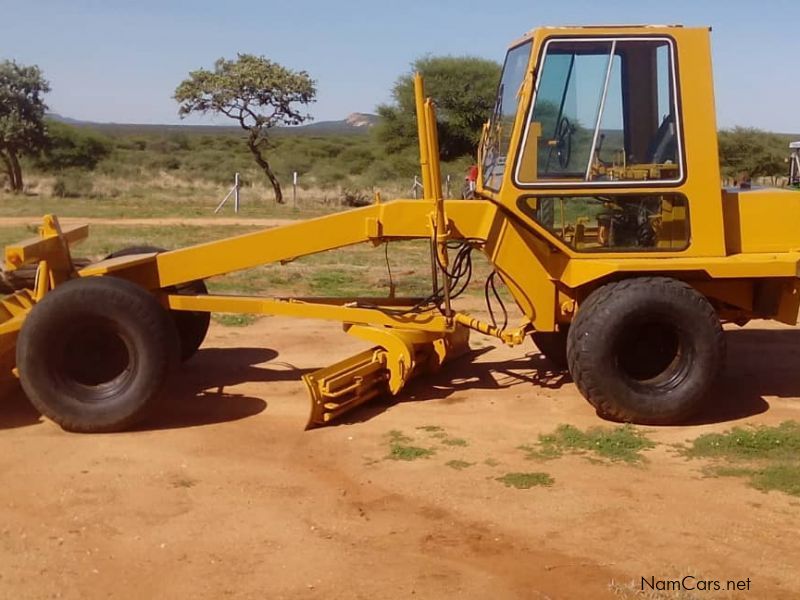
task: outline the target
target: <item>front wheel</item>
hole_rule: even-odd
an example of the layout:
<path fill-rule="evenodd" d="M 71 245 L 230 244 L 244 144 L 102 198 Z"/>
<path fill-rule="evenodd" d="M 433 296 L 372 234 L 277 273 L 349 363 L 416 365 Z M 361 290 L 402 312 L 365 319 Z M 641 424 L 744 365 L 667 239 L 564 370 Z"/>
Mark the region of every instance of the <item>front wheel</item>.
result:
<path fill-rule="evenodd" d="M 57 287 L 34 306 L 25 321 L 18 337 L 16 359 L 22 387 L 33 405 L 43 414 L 69 431 L 92 433 L 124 430 L 141 420 L 156 400 L 178 356 L 178 339 L 173 321 L 154 296 L 136 284 L 113 277 L 92 277 L 72 280 Z"/>
<path fill-rule="evenodd" d="M 686 283 L 665 277 L 641 277 L 606 284 L 592 292 L 579 308 L 568 335 L 567 354 L 570 372 L 578 388 L 602 416 L 621 421 L 645 424 L 672 424 L 682 422 L 700 409 L 712 384 L 720 371 L 724 355 L 724 340 L 719 318 L 707 299 Z"/>
<path fill-rule="evenodd" d="M 183 362 L 189 360 L 198 350 L 204 341 L 210 326 L 210 313 L 206 312 L 171 310 L 171 314 L 176 326 L 180 342 L 180 355 Z M 165 289 L 167 292 L 185 295 L 205 295 L 209 292 L 203 280 L 197 280 Z M 108 259 L 146 253 L 157 252 L 155 253 L 166 252 L 163 248 L 148 246 L 132 246 L 114 252 L 105 257 Z"/>

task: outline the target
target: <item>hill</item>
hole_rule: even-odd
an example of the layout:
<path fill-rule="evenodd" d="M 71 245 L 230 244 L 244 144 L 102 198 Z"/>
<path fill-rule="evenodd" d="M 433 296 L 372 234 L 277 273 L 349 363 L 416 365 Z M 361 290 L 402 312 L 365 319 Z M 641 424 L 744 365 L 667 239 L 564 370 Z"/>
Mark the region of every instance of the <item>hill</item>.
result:
<path fill-rule="evenodd" d="M 55 113 L 50 113 L 46 116 L 52 120 L 78 127 L 86 127 L 103 133 L 130 134 L 182 133 L 190 134 L 194 133 L 205 134 L 237 135 L 242 133 L 241 127 L 228 125 L 143 124 L 127 123 L 105 123 L 75 119 Z M 293 127 L 278 127 L 273 132 L 280 135 L 294 135 L 365 134 L 377 123 L 378 115 L 363 113 L 353 113 L 341 120 L 320 121 Z"/>

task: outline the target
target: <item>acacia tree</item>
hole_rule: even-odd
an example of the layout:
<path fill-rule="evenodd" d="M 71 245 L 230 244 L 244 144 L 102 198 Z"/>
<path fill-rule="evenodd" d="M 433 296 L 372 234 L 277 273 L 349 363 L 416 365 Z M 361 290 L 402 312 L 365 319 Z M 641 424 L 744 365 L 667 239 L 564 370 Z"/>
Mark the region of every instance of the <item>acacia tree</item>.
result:
<path fill-rule="evenodd" d="M 237 121 L 242 128 L 248 132 L 247 145 L 255 160 L 269 180 L 274 190 L 276 201 L 282 204 L 283 198 L 280 184 L 263 153 L 269 142 L 269 129 L 279 125 L 298 125 L 312 118 L 301 111 L 297 105 L 307 105 L 315 100 L 316 92 L 315 83 L 306 71 L 293 71 L 264 57 L 250 54 L 238 54 L 236 60 L 218 59 L 213 70 L 200 69 L 192 72 L 176 89 L 174 97 L 180 104 L 179 114 L 182 118 L 194 112 L 204 114 L 209 112 L 222 114 Z"/>
<path fill-rule="evenodd" d="M 436 103 L 441 155 L 446 159 L 475 153 L 483 124 L 490 116 L 494 103 L 501 66 L 494 61 L 476 57 L 428 56 L 415 61 L 410 72 L 399 77 L 392 90 L 393 103 L 377 107 L 381 120 L 376 132 L 389 154 L 417 144 L 413 74 L 418 71 L 425 79 L 426 94 L 432 97 Z"/>
<path fill-rule="evenodd" d="M 720 162 L 724 176 L 735 178 L 745 175 L 750 178 L 767 177 L 775 177 L 786 172 L 786 157 L 788 144 L 786 140 L 779 135 L 754 128 L 742 127 L 736 127 L 732 129 L 719 131 L 719 146 Z"/>
<path fill-rule="evenodd" d="M 44 102 L 43 95 L 50 91 L 50 87 L 37 66 L 24 66 L 5 59 L 0 64 L 0 156 L 13 192 L 22 192 L 24 186 L 19 157 L 24 154 L 34 154 L 44 147 L 47 139 L 44 118 L 47 107 Z"/>

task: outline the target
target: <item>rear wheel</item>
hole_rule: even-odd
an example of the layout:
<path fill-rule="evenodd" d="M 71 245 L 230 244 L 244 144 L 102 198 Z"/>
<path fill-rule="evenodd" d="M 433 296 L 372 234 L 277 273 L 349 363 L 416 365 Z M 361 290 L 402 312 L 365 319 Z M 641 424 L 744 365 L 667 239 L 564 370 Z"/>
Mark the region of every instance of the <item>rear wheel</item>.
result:
<path fill-rule="evenodd" d="M 66 282 L 51 292 L 31 310 L 19 334 L 16 358 L 22 386 L 33 405 L 42 413 L 69 431 L 95 433 L 127 429 L 143 418 L 156 400 L 177 358 L 178 341 L 173 321 L 154 296 L 135 284 L 113 277 L 93 277 Z"/>
<path fill-rule="evenodd" d="M 210 324 L 210 313 L 206 312 L 184 311 L 176 311 L 172 310 L 171 314 L 178 332 L 180 343 L 180 355 L 182 361 L 186 361 L 194 355 L 202 344 L 207 334 Z M 165 291 L 179 294 L 192 295 L 203 295 L 208 293 L 208 289 L 202 279 L 169 288 Z M 157 253 L 164 252 L 166 249 L 150 246 L 133 246 L 112 253 L 106 257 L 107 259 L 131 255 L 156 252 Z"/>
<path fill-rule="evenodd" d="M 568 334 L 567 353 L 570 372 L 580 391 L 601 415 L 616 420 L 647 424 L 670 424 L 683 421 L 699 410 L 722 365 L 724 353 L 724 340 L 718 316 L 706 298 L 684 282 L 664 277 L 644 277 L 606 284 L 593 292 L 580 307 Z"/>

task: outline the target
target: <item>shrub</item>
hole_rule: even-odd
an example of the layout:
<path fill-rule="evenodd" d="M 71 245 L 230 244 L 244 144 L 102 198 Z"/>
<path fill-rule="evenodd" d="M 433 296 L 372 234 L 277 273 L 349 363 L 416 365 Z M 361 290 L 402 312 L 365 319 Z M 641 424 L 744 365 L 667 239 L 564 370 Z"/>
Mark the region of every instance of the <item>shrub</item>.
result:
<path fill-rule="evenodd" d="M 111 140 L 106 137 L 89 130 L 70 126 L 56 121 L 47 121 L 48 140 L 47 147 L 37 162 L 41 169 L 57 171 L 67 168 L 75 168 L 94 169 L 100 160 L 108 156 L 112 149 Z"/>
<path fill-rule="evenodd" d="M 352 189 L 345 188 L 342 192 L 341 197 L 341 205 L 349 207 L 361 207 L 370 205 L 372 202 L 370 195 L 366 192 L 362 190 Z"/>
<path fill-rule="evenodd" d="M 91 179 L 86 173 L 75 170 L 64 171 L 58 175 L 54 184 L 52 192 L 54 196 L 62 198 L 88 197 L 92 195 L 93 191 L 93 185 Z"/>

